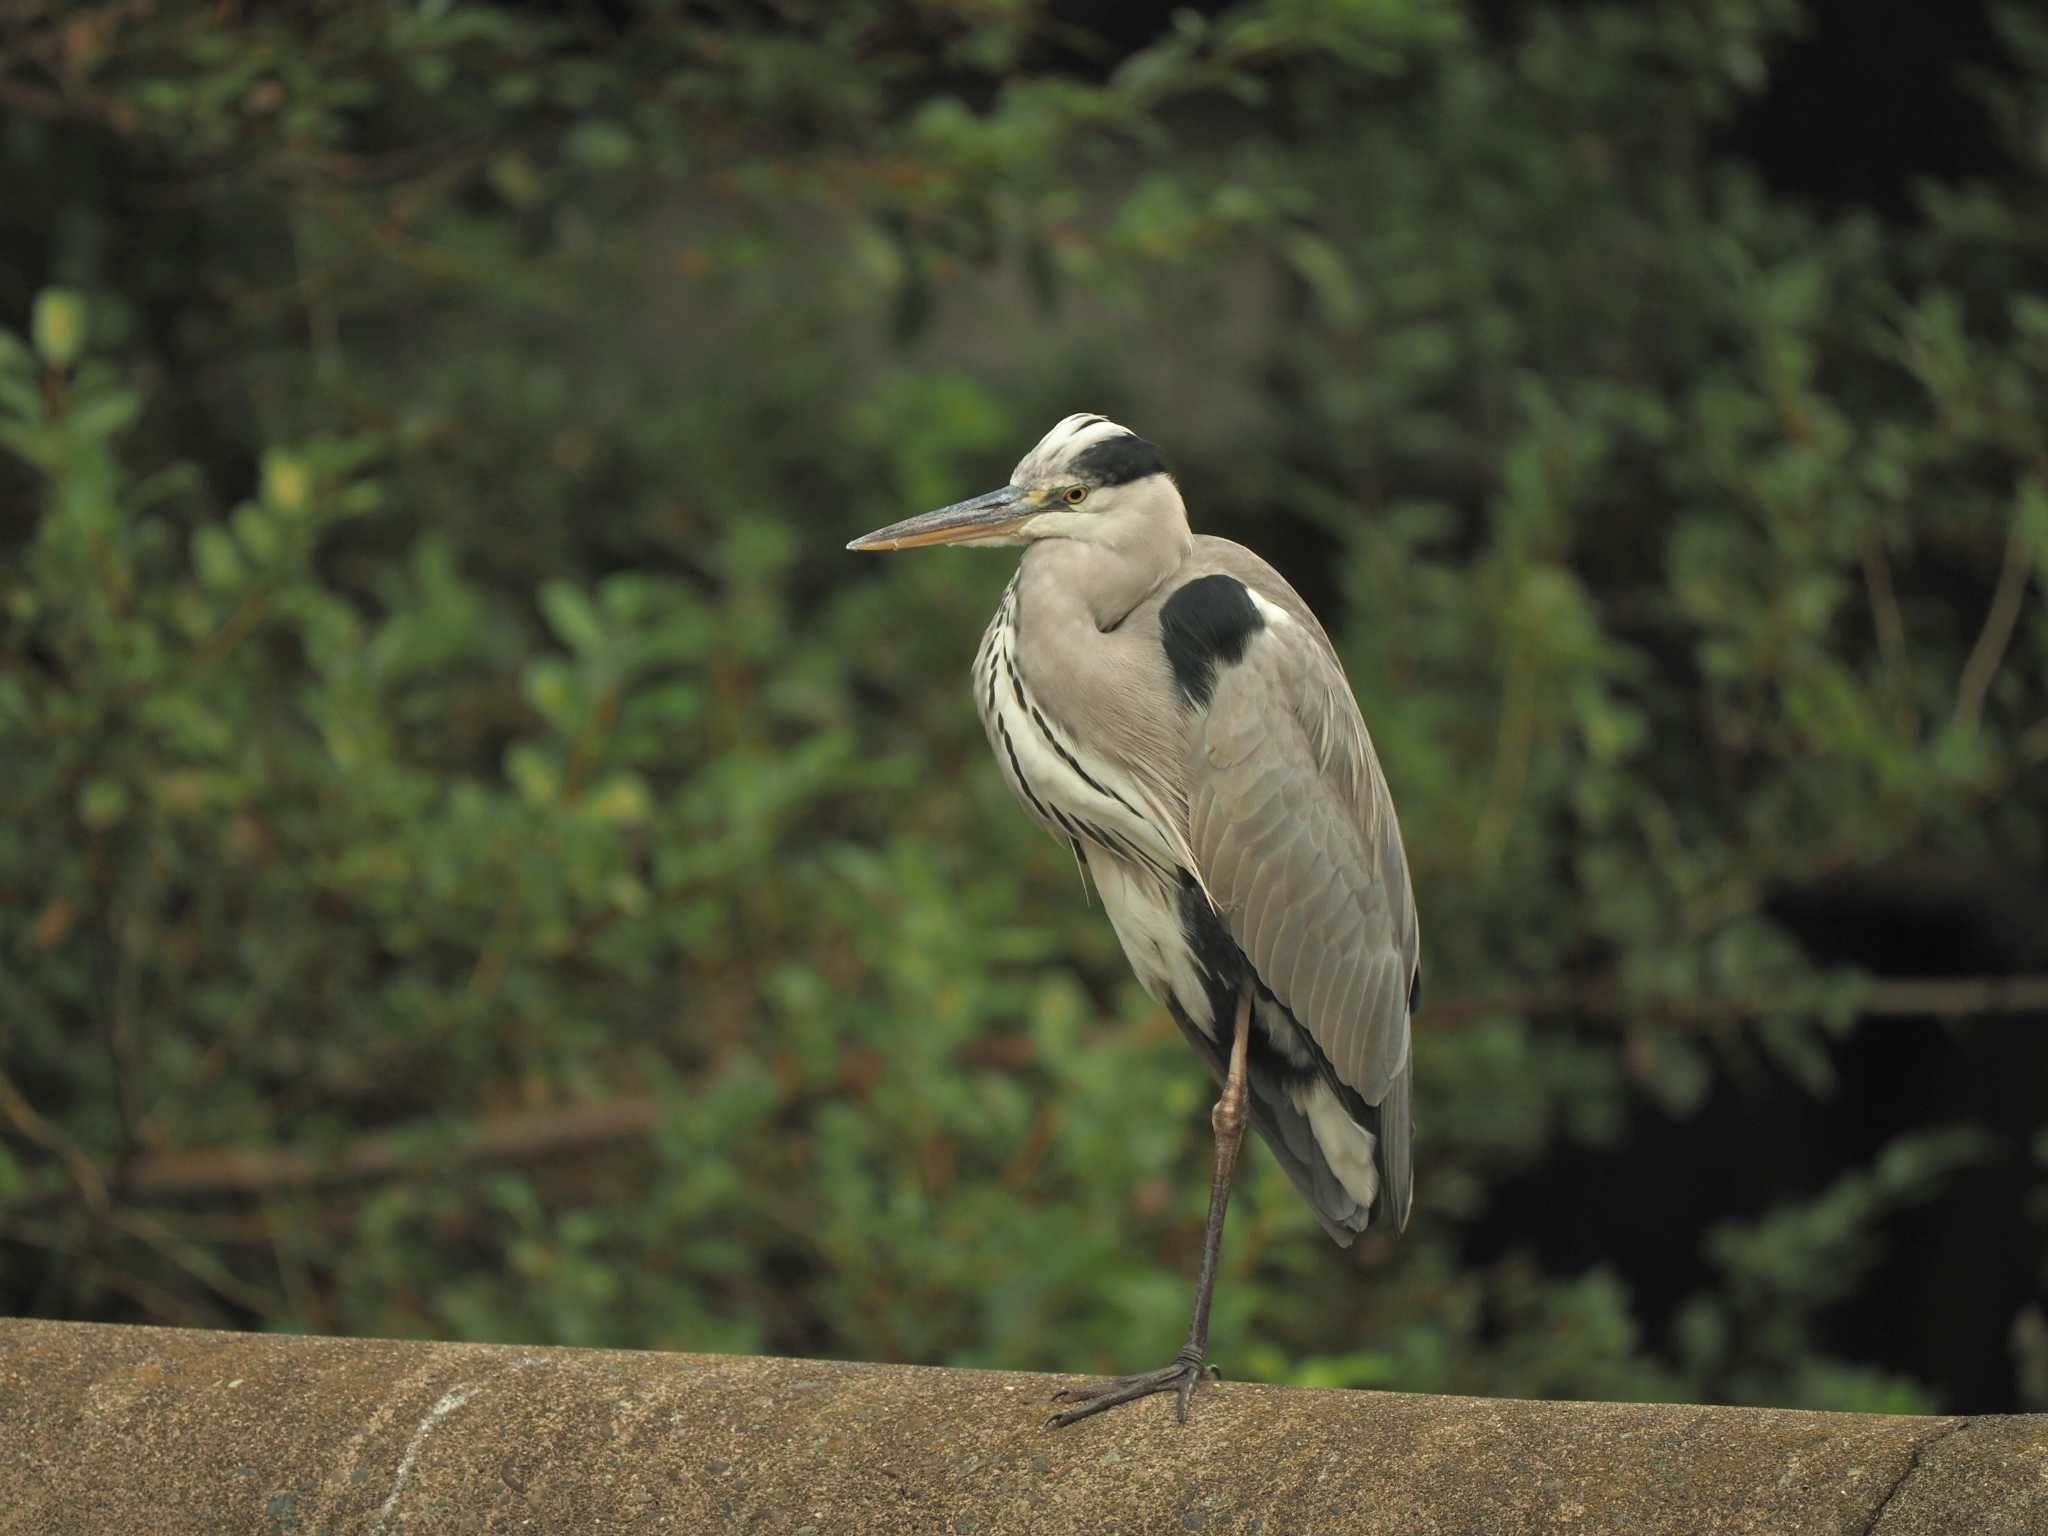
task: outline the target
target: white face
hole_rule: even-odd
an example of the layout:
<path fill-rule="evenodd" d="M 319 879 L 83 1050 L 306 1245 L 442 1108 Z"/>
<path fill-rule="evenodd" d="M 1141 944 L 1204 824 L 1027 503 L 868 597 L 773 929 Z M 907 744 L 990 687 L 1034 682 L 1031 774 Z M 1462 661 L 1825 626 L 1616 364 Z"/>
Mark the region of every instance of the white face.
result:
<path fill-rule="evenodd" d="M 1132 536 L 1137 525 L 1151 520 L 1163 498 L 1179 502 L 1157 450 L 1128 429 L 1096 414 L 1076 413 L 1058 422 L 1018 464 L 1010 483 L 1043 510 L 1017 530 L 1024 540 L 1054 537 L 1113 544 Z"/>

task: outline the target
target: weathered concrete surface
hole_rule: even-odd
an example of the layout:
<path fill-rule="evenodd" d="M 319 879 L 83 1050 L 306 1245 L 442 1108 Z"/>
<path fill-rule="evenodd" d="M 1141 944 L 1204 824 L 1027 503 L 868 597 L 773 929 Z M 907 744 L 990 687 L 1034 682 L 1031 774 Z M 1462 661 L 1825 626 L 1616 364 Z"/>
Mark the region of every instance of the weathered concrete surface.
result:
<path fill-rule="evenodd" d="M 1201 1393 L 1186 1427 L 1160 1398 L 1054 1433 L 1040 1427 L 1058 1377 L 800 1361 L 245 1335 L 0 1320 L 0 1534 L 262 1532 L 275 1536 L 392 1532 L 878 1532 L 1361 1533 L 1824 1533 L 1828 1536 L 1991 1536 L 2048 1531 L 2048 1418 L 1932 1419 L 1686 1407 L 1534 1402 L 1291 1390 L 1227 1383 Z"/>

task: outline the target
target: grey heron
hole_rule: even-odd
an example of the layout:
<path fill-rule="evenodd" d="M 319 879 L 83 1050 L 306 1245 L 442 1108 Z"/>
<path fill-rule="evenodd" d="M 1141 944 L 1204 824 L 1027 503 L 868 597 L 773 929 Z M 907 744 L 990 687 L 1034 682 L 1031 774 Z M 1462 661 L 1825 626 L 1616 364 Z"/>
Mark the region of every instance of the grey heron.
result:
<path fill-rule="evenodd" d="M 1057 1427 L 1152 1393 L 1174 1392 L 1183 1422 L 1194 1387 L 1208 1376 L 1208 1323 L 1224 1220 L 1246 1121 L 1256 1127 L 1330 1236 L 1343 1247 L 1370 1225 L 1404 1228 L 1412 1196 L 1411 1016 L 1420 998 L 1419 928 L 1391 795 L 1334 647 L 1307 605 L 1270 565 L 1236 542 L 1191 533 L 1180 489 L 1153 444 L 1096 414 L 1066 416 L 1021 460 L 1005 487 L 865 534 L 848 549 L 885 552 L 945 544 L 1025 548 L 972 665 L 976 703 L 996 760 L 1026 812 L 1081 859 L 1141 985 L 1172 1017 L 1221 1085 L 1211 1118 L 1215 1165 L 1187 1342 L 1165 1368 L 1111 1381 L 1048 1421 Z"/>

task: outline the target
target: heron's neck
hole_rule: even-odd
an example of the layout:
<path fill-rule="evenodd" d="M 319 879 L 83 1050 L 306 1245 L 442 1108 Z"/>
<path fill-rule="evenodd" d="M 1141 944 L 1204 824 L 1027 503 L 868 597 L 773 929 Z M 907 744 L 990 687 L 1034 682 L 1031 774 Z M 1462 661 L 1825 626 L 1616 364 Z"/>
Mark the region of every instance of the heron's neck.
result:
<path fill-rule="evenodd" d="M 1115 544 L 1060 538 L 1042 540 L 1027 547 L 1022 562 L 1021 581 L 1061 605 L 1076 604 L 1085 609 L 1097 630 L 1112 630 L 1185 561 L 1192 549 L 1192 540 L 1183 523 L 1179 530 Z"/>

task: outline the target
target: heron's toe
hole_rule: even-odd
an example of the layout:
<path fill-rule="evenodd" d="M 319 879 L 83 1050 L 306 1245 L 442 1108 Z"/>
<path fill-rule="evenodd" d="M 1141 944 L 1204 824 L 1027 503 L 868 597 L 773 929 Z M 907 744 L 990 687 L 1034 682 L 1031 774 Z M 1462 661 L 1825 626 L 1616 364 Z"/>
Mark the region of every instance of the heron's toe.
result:
<path fill-rule="evenodd" d="M 1200 1358 L 1183 1355 L 1167 1366 L 1142 1374 L 1117 1378 L 1091 1389 L 1062 1388 L 1054 1393 L 1054 1401 L 1074 1401 L 1076 1406 L 1048 1416 L 1046 1427 L 1060 1428 L 1128 1402 L 1147 1396 L 1170 1392 L 1176 1395 L 1176 1418 L 1186 1424 L 1194 1390 L 1205 1381 L 1220 1379 L 1220 1371 Z"/>

